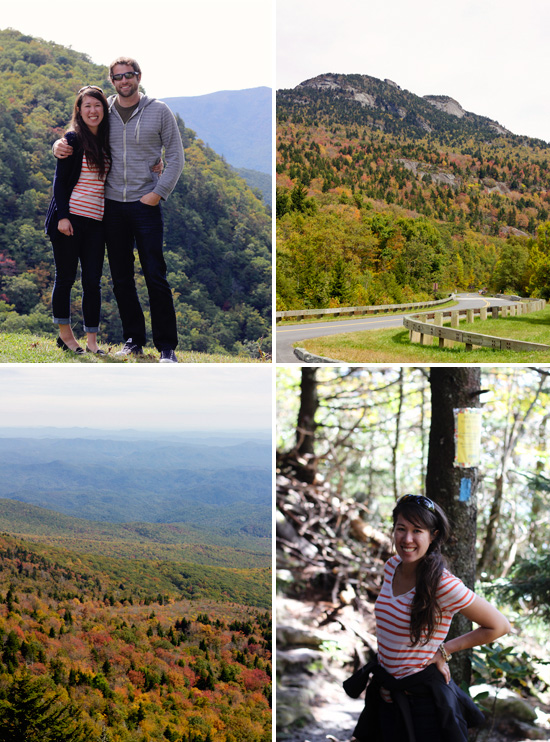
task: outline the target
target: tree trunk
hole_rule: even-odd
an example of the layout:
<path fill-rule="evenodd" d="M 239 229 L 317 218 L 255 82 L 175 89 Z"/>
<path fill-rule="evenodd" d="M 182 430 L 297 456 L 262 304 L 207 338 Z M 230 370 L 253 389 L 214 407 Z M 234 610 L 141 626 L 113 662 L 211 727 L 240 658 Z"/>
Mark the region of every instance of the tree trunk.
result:
<path fill-rule="evenodd" d="M 315 416 L 319 403 L 317 389 L 317 382 L 316 378 L 317 368 L 302 367 L 300 405 L 297 422 L 296 437 L 296 450 L 299 455 L 314 455 L 314 445 L 316 424 L 315 423 Z"/>
<path fill-rule="evenodd" d="M 399 496 L 398 473 L 398 454 L 400 441 L 401 423 L 404 395 L 404 386 L 403 367 L 400 367 L 399 371 L 398 388 L 398 408 L 395 419 L 395 431 L 394 442 L 392 446 L 392 475 L 394 498 L 397 502 Z"/>
<path fill-rule="evenodd" d="M 475 581 L 476 527 L 477 511 L 476 492 L 478 481 L 477 468 L 460 468 L 454 466 L 455 448 L 454 431 L 455 427 L 454 409 L 479 407 L 480 381 L 480 367 L 464 367 L 432 368 L 430 375 L 432 418 L 430 431 L 426 489 L 427 495 L 441 506 L 449 518 L 454 542 L 446 553 L 450 571 L 464 581 L 469 588 L 473 590 Z M 471 668 L 471 650 L 453 656 L 451 667 L 454 679 L 458 684 L 470 682 Z M 452 624 L 448 639 L 471 631 L 471 623 L 458 613 Z"/>

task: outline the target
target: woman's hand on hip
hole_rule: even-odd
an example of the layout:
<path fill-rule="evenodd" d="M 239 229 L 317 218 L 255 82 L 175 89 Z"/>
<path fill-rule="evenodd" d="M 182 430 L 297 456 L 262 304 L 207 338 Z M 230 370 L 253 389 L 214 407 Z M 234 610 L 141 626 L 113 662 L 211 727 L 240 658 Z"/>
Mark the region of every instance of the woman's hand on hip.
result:
<path fill-rule="evenodd" d="M 59 220 L 58 226 L 58 230 L 62 233 L 67 236 L 71 236 L 74 234 L 72 225 L 69 219 L 66 218 Z"/>
<path fill-rule="evenodd" d="M 438 649 L 435 654 L 427 664 L 428 665 L 435 664 L 444 677 L 447 684 L 450 682 L 451 676 L 449 665 L 445 661 L 440 651 Z"/>

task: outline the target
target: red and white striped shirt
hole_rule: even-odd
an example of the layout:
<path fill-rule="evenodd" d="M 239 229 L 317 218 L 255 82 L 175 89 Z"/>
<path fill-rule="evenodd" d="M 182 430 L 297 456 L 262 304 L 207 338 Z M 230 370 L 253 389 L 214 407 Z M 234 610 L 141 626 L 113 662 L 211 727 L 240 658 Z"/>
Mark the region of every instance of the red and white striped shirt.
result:
<path fill-rule="evenodd" d="M 395 597 L 393 593 L 393 579 L 396 568 L 401 561 L 400 557 L 396 555 L 389 559 L 385 566 L 383 586 L 375 605 L 375 610 L 378 644 L 378 660 L 381 666 L 396 678 L 406 677 L 422 670 L 433 656 L 447 636 L 453 615 L 471 605 L 476 595 L 458 578 L 445 569 L 442 574 L 436 596 L 443 616 L 431 639 L 426 645 L 422 645 L 422 638 L 419 644 L 411 647 L 410 630 L 411 607 L 416 588 L 402 595 Z"/>
<path fill-rule="evenodd" d="M 95 166 L 89 166 L 85 154 L 83 154 L 83 158 L 81 171 L 79 179 L 73 190 L 70 198 L 69 207 L 70 213 L 102 221 L 104 212 L 104 202 L 105 180 L 100 178 L 99 171 Z"/>

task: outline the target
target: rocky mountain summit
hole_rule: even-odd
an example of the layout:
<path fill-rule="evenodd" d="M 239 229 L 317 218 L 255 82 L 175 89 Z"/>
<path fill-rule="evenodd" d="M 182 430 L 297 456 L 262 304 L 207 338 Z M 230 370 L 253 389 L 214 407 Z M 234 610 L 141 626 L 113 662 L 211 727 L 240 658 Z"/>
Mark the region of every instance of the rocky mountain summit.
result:
<path fill-rule="evenodd" d="M 427 133 L 461 129 L 470 136 L 476 131 L 484 140 L 491 140 L 499 136 L 509 137 L 514 135 L 499 123 L 486 117 L 465 111 L 459 102 L 449 96 L 443 95 L 420 96 L 403 89 L 396 83 L 388 79 L 382 80 L 366 75 L 355 74 L 351 75 L 330 73 L 320 75 L 302 82 L 292 91 L 279 91 L 278 95 L 281 102 L 286 103 L 292 98 L 303 107 L 320 102 L 320 98 L 330 98 L 341 112 L 341 103 L 351 104 L 350 108 L 355 110 L 358 106 L 375 115 L 377 119 L 372 122 L 374 127 L 391 133 L 404 128 L 416 129 L 421 136 Z"/>

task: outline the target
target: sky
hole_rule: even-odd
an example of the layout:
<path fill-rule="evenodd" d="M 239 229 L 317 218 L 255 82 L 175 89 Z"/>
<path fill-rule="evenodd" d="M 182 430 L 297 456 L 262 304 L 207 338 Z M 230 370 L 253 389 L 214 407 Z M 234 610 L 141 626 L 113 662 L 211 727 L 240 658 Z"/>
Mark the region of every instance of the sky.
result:
<path fill-rule="evenodd" d="M 0 364 L 0 427 L 80 427 L 119 430 L 232 431 L 272 430 L 272 378 L 270 365 L 183 365 L 171 367 L 141 364 L 117 364 L 112 366 L 95 364 Z"/>
<path fill-rule="evenodd" d="M 292 88 L 303 81 L 324 73 L 363 74 L 380 79 L 389 79 L 416 95 L 447 95 L 458 101 L 465 110 L 491 118 L 513 132 L 550 141 L 550 99 L 548 91 L 550 4 L 534 0 L 423 0 L 386 0 L 379 2 L 372 0 L 277 0 L 276 89 Z"/>
<path fill-rule="evenodd" d="M 187 4 L 179 0 L 160 0 L 156 2 L 137 0 L 121 5 L 107 0 L 97 0 L 85 6 L 53 5 L 42 0 L 3 2 L 0 18 L 0 28 L 13 28 L 23 33 L 57 43 L 88 55 L 95 64 L 107 65 L 122 54 L 137 59 L 142 69 L 142 85 L 148 94 L 158 98 L 202 95 L 223 90 L 239 90 L 262 86 L 273 87 L 273 37 L 273 0 L 203 0 Z"/>

